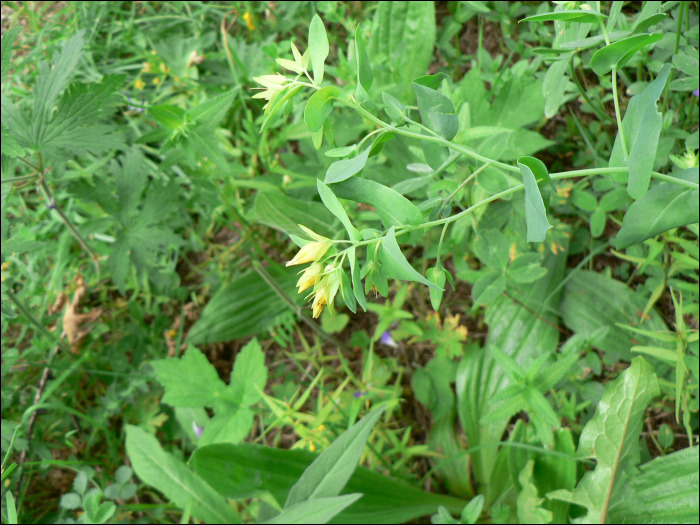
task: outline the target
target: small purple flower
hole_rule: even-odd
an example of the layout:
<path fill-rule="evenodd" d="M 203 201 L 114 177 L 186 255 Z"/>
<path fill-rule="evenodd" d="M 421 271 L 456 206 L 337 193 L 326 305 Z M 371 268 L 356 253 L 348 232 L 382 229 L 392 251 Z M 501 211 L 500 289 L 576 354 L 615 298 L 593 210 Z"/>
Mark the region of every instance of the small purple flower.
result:
<path fill-rule="evenodd" d="M 696 89 L 696 90 L 692 92 L 693 95 L 697 97 L 700 97 L 700 88 Z"/>
<path fill-rule="evenodd" d="M 398 345 L 393 339 L 390 332 L 388 330 L 383 332 L 380 339 L 380 343 L 389 346 L 396 348 Z"/>
<path fill-rule="evenodd" d="M 193 419 L 192 423 L 193 431 L 197 437 L 197 438 L 201 438 L 203 432 L 203 428 L 197 425 L 197 424 Z"/>
<path fill-rule="evenodd" d="M 353 394 L 354 397 L 359 399 L 360 398 L 366 396 L 368 393 L 367 389 L 362 391 L 358 391 Z"/>

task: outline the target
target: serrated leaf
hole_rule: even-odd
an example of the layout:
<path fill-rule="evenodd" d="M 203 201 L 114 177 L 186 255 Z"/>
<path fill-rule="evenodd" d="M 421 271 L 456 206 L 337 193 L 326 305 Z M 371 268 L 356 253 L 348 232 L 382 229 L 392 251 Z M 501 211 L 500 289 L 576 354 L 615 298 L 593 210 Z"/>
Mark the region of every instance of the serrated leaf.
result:
<path fill-rule="evenodd" d="M 172 130 L 180 130 L 185 127 L 186 111 L 179 107 L 169 105 L 149 106 L 148 112 L 158 123 Z"/>
<path fill-rule="evenodd" d="M 23 157 L 27 154 L 17 142 L 12 135 L 6 132 L 4 125 L 0 128 L 1 146 L 2 154 L 11 157 Z"/>
<path fill-rule="evenodd" d="M 634 245 L 656 236 L 670 229 L 696 223 L 700 220 L 699 203 L 699 190 L 686 188 L 675 184 L 664 182 L 646 192 L 640 199 L 631 204 L 624 217 L 622 227 L 615 240 L 618 250 Z M 698 168 L 690 168 L 675 174 L 677 178 L 698 184 L 699 180 Z"/>
<path fill-rule="evenodd" d="M 322 452 L 304 472 L 295 485 L 291 489 L 284 506 L 285 510 L 297 503 L 308 500 L 335 496 L 339 495 L 352 475 L 363 452 L 368 438 L 375 424 L 384 411 L 386 405 L 382 404 L 367 415 L 338 437 L 327 449 Z"/>
<path fill-rule="evenodd" d="M 329 52 L 329 44 L 324 24 L 318 14 L 315 14 L 311 22 L 309 29 L 309 36 L 308 40 L 310 55 L 310 59 L 314 76 L 314 82 L 321 85 L 324 75 L 324 64 Z"/>
<path fill-rule="evenodd" d="M 214 129 L 218 127 L 226 115 L 235 95 L 235 89 L 211 98 L 202 103 L 197 104 L 186 112 L 187 119 L 189 126 L 203 126 L 208 129 Z"/>
<path fill-rule="evenodd" d="M 396 279 L 421 282 L 432 289 L 443 290 L 445 289 L 431 282 L 413 268 L 402 253 L 395 237 L 395 228 L 393 225 L 386 234 L 383 239 L 380 247 L 380 251 L 383 267 L 388 277 Z"/>
<path fill-rule="evenodd" d="M 5 32 L 2 37 L 1 66 L 0 81 L 4 81 L 10 66 L 10 62 L 12 53 L 12 47 L 15 39 L 20 32 L 22 27 L 18 25 L 13 28 L 6 31 Z"/>
<path fill-rule="evenodd" d="M 622 123 L 629 158 L 624 157 L 619 130 L 615 141 L 609 162 L 609 167 L 629 167 L 629 175 L 617 177 L 619 182 L 627 182 L 627 191 L 632 198 L 639 199 L 645 194 L 648 188 L 655 159 L 662 125 L 662 117 L 656 106 L 673 66 L 669 64 L 665 64 L 654 81 L 646 87 L 642 93 L 631 98 Z"/>
<path fill-rule="evenodd" d="M 208 523 L 240 523 L 239 517 L 227 501 L 182 462 L 163 450 L 155 437 L 136 426 L 126 425 L 126 451 L 130 458 L 133 469 L 140 479 L 158 490 L 174 503 L 182 508 L 188 508 L 192 516 Z"/>
<path fill-rule="evenodd" d="M 558 490 L 547 494 L 548 498 L 560 499 L 588 508 L 588 514 L 576 522 L 583 523 L 605 523 L 611 502 L 616 500 L 624 484 L 626 469 L 639 463 L 639 435 L 642 425 L 642 416 L 651 400 L 660 394 L 659 385 L 653 367 L 641 357 L 635 357 L 628 368 L 614 382 L 610 383 L 597 407 L 595 414 L 582 431 L 576 456 L 583 458 L 594 458 L 597 463 L 595 470 L 586 472 L 574 491 Z"/>
<path fill-rule="evenodd" d="M 250 406 L 259 401 L 264 390 L 267 379 L 267 369 L 265 365 L 265 355 L 255 337 L 250 342 L 245 345 L 239 352 L 236 357 L 230 383 L 242 389 L 243 393 L 242 404 L 246 406 Z"/>
<path fill-rule="evenodd" d="M 212 407 L 219 393 L 226 386 L 219 377 L 217 371 L 204 355 L 195 347 L 190 345 L 181 359 L 173 358 L 156 360 L 151 362 L 159 382 L 163 385 L 165 392 L 162 401 L 175 407 L 185 407 L 197 408 L 205 406 Z"/>
<path fill-rule="evenodd" d="M 215 417 L 208 421 L 198 441 L 198 446 L 204 446 L 216 443 L 228 443 L 235 444 L 244 440 L 248 435 L 253 425 L 254 417 L 254 412 L 247 407 L 241 406 L 234 411 L 218 409 Z"/>

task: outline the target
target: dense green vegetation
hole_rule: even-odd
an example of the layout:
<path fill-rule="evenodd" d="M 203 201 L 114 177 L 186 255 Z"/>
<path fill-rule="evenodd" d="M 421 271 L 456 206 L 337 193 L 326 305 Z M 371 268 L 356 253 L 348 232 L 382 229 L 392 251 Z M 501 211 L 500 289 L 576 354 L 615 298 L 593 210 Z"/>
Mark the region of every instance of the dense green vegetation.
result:
<path fill-rule="evenodd" d="M 404 523 L 698 523 L 698 393 L 698 2 L 475 2 L 160 2 L 2 3 L 2 523 Z"/>

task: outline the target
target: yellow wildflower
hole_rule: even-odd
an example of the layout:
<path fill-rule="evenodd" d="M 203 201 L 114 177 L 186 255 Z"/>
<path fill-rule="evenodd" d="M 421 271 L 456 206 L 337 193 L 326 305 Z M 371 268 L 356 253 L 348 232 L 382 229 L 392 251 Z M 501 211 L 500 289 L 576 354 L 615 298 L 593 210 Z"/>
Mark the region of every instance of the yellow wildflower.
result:
<path fill-rule="evenodd" d="M 158 85 L 159 84 L 161 79 L 158 77 L 157 77 L 153 79 L 152 82 L 154 85 Z"/>
<path fill-rule="evenodd" d="M 320 274 L 323 268 L 320 262 L 316 262 L 303 271 L 303 275 L 299 279 L 296 286 L 298 287 L 298 294 L 310 287 L 315 285 L 321 278 Z"/>
<path fill-rule="evenodd" d="M 310 242 L 302 247 L 292 260 L 287 262 L 285 266 L 289 266 L 313 262 L 318 256 L 322 256 L 328 249 L 330 245 L 324 242 Z"/>
<path fill-rule="evenodd" d="M 159 67 L 160 67 L 161 72 L 166 73 L 167 73 L 170 71 L 165 63 L 161 63 Z"/>
<path fill-rule="evenodd" d="M 256 28 L 255 27 L 252 14 L 250 12 L 246 12 L 245 14 L 244 12 L 243 18 L 249 30 L 252 31 Z"/>
<path fill-rule="evenodd" d="M 144 81 L 143 80 L 139 78 L 140 79 L 135 80 L 134 85 L 135 88 L 140 91 L 144 89 L 145 85 Z"/>
<path fill-rule="evenodd" d="M 142 72 L 147 73 L 151 73 L 151 67 L 150 63 L 146 62 L 144 62 L 143 65 Z"/>

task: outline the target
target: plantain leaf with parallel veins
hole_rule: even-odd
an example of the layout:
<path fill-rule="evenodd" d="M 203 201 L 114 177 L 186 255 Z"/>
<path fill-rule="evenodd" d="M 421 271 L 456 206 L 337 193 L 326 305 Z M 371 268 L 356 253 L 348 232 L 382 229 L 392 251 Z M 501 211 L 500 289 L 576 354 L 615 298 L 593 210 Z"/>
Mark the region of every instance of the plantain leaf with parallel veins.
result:
<path fill-rule="evenodd" d="M 597 463 L 595 470 L 586 472 L 573 492 L 563 489 L 547 493 L 548 498 L 558 499 L 582 506 L 588 509 L 587 515 L 573 522 L 578 523 L 605 523 L 611 505 L 620 495 L 629 470 L 638 464 L 640 459 L 639 444 L 639 436 L 642 425 L 642 417 L 651 400 L 660 394 L 659 384 L 653 368 L 643 357 L 634 357 L 630 366 L 614 382 L 610 383 L 597 407 L 595 415 L 585 426 L 580 437 L 578 449 L 576 455 L 581 458 L 595 459 Z"/>

